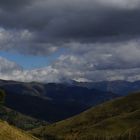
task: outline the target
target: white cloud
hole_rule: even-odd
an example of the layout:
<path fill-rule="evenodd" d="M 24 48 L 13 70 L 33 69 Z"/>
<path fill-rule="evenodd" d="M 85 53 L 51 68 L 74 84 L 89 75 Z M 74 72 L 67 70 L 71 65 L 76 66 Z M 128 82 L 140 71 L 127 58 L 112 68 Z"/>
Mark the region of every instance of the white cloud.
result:
<path fill-rule="evenodd" d="M 2 74 L 6 73 L 5 74 L 17 71 L 22 70 L 22 68 L 20 66 L 15 63 L 4 58 L 0 57 L 0 73 L 4 73 Z"/>
<path fill-rule="evenodd" d="M 139 44 L 140 46 L 140 39 L 134 40 L 115 42 L 86 43 L 82 43 L 78 42 L 74 43 L 75 42 L 65 44 L 63 47 L 68 47 L 66 52 L 60 56 L 57 60 L 50 65 L 50 66 L 38 69 L 30 70 L 22 70 L 21 67 L 14 63 L 3 58 L 0 58 L 0 78 L 9 80 L 7 79 L 22 81 L 29 81 L 52 82 L 59 82 L 64 80 L 68 80 L 70 79 L 80 81 L 91 81 L 114 80 L 127 80 L 131 81 L 140 80 L 140 49 Z"/>

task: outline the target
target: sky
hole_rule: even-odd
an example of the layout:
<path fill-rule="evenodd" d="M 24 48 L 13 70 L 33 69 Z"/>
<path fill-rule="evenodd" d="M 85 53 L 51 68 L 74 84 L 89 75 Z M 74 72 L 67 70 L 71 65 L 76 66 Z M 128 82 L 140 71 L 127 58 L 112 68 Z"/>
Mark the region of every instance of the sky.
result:
<path fill-rule="evenodd" d="M 0 0 L 0 79 L 21 81 L 28 82 L 34 81 L 43 82 L 61 82 L 74 80 L 82 82 L 91 82 L 121 80 L 133 81 L 140 80 L 140 5 L 140 0 L 65 0 L 10 0 Z"/>

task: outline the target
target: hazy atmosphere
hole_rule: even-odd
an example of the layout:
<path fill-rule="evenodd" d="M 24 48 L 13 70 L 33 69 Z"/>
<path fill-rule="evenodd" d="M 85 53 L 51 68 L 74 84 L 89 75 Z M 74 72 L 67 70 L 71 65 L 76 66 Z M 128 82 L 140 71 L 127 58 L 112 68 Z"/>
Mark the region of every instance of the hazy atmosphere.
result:
<path fill-rule="evenodd" d="M 140 80 L 140 24 L 140 0 L 63 0 L 26 0 L 22 1 L 16 0 L 0 0 L 0 78 L 6 80 L 29 81 L 52 82 L 59 82 L 67 80 L 73 80 L 85 82 L 86 81 L 91 82 L 109 80 L 126 80 L 131 81 Z"/>

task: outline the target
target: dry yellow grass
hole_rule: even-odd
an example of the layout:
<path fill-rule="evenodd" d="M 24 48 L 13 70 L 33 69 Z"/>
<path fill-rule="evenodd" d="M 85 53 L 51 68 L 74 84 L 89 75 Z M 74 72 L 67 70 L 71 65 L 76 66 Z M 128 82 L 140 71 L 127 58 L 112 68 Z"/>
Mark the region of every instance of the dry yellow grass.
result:
<path fill-rule="evenodd" d="M 14 127 L 9 125 L 7 122 L 0 121 L 0 140 L 38 140 L 38 139 L 26 133 L 25 132 Z"/>

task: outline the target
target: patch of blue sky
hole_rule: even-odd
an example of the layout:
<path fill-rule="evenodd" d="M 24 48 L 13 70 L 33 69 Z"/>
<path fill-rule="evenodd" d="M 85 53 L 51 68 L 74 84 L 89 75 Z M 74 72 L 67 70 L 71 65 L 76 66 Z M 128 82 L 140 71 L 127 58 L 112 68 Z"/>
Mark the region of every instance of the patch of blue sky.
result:
<path fill-rule="evenodd" d="M 32 69 L 44 67 L 51 65 L 51 63 L 52 63 L 56 60 L 57 60 L 58 57 L 65 52 L 64 49 L 62 49 L 57 52 L 53 54 L 46 56 L 41 56 L 25 55 L 17 53 L 12 53 L 8 52 L 0 51 L 0 56 L 5 58 L 11 61 L 13 61 L 21 66 L 25 69 Z"/>

